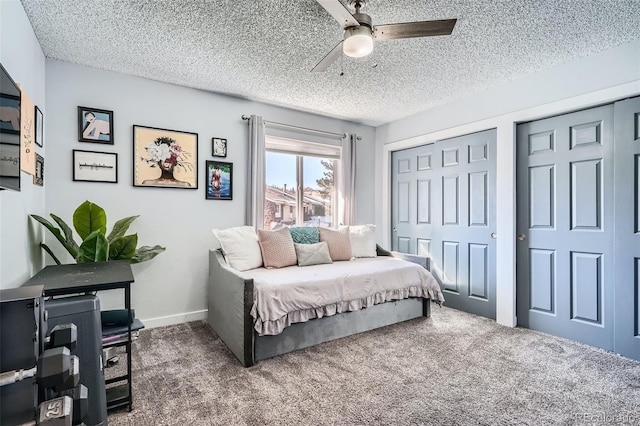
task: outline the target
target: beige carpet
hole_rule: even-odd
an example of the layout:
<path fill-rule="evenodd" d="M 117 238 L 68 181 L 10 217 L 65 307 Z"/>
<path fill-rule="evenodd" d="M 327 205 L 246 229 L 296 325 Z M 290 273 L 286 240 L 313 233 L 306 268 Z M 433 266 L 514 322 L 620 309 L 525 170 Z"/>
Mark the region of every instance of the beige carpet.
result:
<path fill-rule="evenodd" d="M 109 425 L 404 425 L 597 424 L 640 424 L 640 363 L 571 341 L 524 329 L 502 327 L 493 321 L 451 309 L 433 306 L 432 317 L 409 321 L 259 362 L 256 366 L 245 370 L 205 322 L 195 322 L 143 331 L 134 348 L 133 368 L 134 410 L 109 412 Z"/>

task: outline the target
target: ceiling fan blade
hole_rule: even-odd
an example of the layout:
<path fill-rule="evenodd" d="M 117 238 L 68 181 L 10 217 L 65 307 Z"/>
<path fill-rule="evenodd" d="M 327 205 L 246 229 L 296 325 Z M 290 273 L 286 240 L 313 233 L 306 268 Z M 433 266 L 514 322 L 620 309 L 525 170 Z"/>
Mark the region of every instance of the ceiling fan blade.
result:
<path fill-rule="evenodd" d="M 341 56 L 343 52 L 343 41 L 340 41 L 311 71 L 314 72 L 320 72 L 324 71 L 332 64 L 337 60 L 337 58 Z"/>
<path fill-rule="evenodd" d="M 359 23 L 344 5 L 338 0 L 317 0 L 318 3 L 332 15 L 341 26 L 343 28 L 354 26 L 359 26 Z"/>
<path fill-rule="evenodd" d="M 419 21 L 415 22 L 380 25 L 374 26 L 374 39 L 379 40 L 399 39 L 406 38 L 421 37 L 447 35 L 451 34 L 458 19 L 449 19 L 447 20 Z"/>

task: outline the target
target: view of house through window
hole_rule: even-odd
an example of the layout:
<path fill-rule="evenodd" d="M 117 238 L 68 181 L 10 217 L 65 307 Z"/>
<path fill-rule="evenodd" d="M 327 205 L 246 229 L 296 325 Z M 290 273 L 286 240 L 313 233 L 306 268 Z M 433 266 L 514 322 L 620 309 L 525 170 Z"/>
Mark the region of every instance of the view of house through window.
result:
<path fill-rule="evenodd" d="M 333 227 L 335 222 L 336 190 L 334 175 L 334 168 L 337 163 L 334 159 L 306 155 L 266 151 L 266 159 L 264 217 L 264 229 L 276 230 L 286 226 L 314 226 Z"/>

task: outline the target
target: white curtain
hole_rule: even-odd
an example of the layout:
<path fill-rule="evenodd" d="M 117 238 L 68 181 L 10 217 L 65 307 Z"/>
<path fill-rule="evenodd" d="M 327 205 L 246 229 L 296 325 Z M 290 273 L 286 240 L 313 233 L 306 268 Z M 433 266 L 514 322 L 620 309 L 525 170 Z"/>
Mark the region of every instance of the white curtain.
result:
<path fill-rule="evenodd" d="M 265 184 L 265 124 L 263 116 L 251 115 L 249 122 L 249 144 L 248 187 L 246 202 L 246 225 L 254 226 L 257 229 L 263 229 L 264 198 Z"/>
<path fill-rule="evenodd" d="M 355 193 L 356 161 L 356 147 L 357 135 L 351 134 L 343 139 L 341 165 L 340 194 L 341 214 L 340 223 L 344 225 L 355 225 L 355 205 L 354 201 Z"/>

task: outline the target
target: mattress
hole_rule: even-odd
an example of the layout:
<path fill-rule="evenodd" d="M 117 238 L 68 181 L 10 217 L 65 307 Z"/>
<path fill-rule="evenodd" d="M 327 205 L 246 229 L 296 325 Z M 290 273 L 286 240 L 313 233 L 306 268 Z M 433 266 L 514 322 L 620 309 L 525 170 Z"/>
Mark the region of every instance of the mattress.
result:
<path fill-rule="evenodd" d="M 392 257 L 381 256 L 374 258 L 361 258 L 351 261 L 343 261 L 326 264 L 303 267 L 294 266 L 277 269 L 258 268 L 240 273 L 244 278 L 251 278 L 254 282 L 254 301 L 251 311 L 255 329 L 259 335 L 275 335 L 281 333 L 290 324 L 361 309 L 384 302 L 412 297 L 427 298 L 442 304 L 444 299 L 438 283 L 428 270 L 414 263 Z"/>

